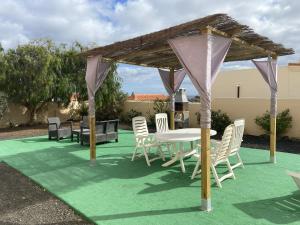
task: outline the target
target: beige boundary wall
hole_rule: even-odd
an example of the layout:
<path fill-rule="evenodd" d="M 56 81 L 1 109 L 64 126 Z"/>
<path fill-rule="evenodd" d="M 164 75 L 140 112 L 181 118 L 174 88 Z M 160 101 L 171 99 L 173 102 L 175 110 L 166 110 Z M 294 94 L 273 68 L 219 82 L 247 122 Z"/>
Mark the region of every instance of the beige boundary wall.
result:
<path fill-rule="evenodd" d="M 237 98 L 237 86 L 240 86 L 240 98 L 248 98 L 269 99 L 270 91 L 268 86 L 259 73 L 257 69 L 253 68 L 249 69 L 233 70 L 222 71 L 217 78 L 212 88 L 212 98 Z M 278 99 L 300 99 L 300 66 L 283 66 L 278 68 Z"/>
<path fill-rule="evenodd" d="M 246 98 L 239 99 L 233 98 L 217 98 L 212 100 L 212 109 L 217 110 L 219 109 L 227 113 L 232 120 L 239 118 L 245 118 L 246 122 L 245 133 L 253 135 L 259 135 L 263 134 L 263 130 L 255 124 L 254 120 L 256 116 L 261 115 L 267 110 L 269 110 L 269 106 L 270 102 L 268 99 Z M 288 108 L 290 109 L 290 112 L 293 118 L 293 126 L 286 135 L 290 137 L 296 138 L 300 138 L 300 100 L 294 99 L 278 99 L 278 111 L 280 112 Z M 145 101 L 127 101 L 125 104 L 124 112 L 127 112 L 131 109 L 141 112 L 145 116 L 150 113 L 153 114 L 153 102 Z M 200 106 L 200 103 L 189 103 L 190 117 L 190 127 L 199 127 L 197 120 L 196 114 L 199 110 Z"/>
<path fill-rule="evenodd" d="M 29 114 L 26 108 L 22 106 L 11 103 L 10 103 L 8 107 L 8 109 L 4 115 L 3 119 L 0 122 L 0 128 L 7 127 L 12 123 L 15 126 L 28 123 L 29 119 Z M 62 120 L 60 121 L 66 121 L 69 117 L 69 112 L 70 112 L 69 108 L 59 108 L 56 103 L 51 102 L 40 112 L 37 115 L 37 122 L 46 123 L 48 117 L 57 116 Z"/>

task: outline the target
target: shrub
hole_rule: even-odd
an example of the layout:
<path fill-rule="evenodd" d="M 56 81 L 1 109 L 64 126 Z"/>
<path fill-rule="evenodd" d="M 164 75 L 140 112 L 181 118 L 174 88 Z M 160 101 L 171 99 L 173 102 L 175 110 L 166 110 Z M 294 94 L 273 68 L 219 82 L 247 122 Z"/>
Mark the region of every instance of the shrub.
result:
<path fill-rule="evenodd" d="M 276 132 L 277 136 L 281 136 L 285 133 L 286 133 L 288 129 L 292 127 L 292 116 L 290 115 L 290 111 L 291 110 L 287 109 L 278 114 L 277 117 L 276 128 Z M 261 116 L 257 116 L 255 119 L 255 123 L 263 129 L 266 133 L 266 134 L 270 134 L 270 115 L 269 111 L 267 111 Z"/>
<path fill-rule="evenodd" d="M 154 115 L 149 112 L 147 114 L 147 121 L 148 127 L 153 128 L 155 128 L 155 114 L 162 113 L 167 113 L 169 116 L 170 112 L 169 101 L 159 100 L 161 99 L 156 99 L 154 102 L 153 108 L 154 112 Z"/>
<path fill-rule="evenodd" d="M 78 112 L 78 114 L 81 116 L 79 117 L 88 116 L 88 108 L 87 104 L 84 103 L 86 102 L 82 102 L 80 105 Z"/>
<path fill-rule="evenodd" d="M 229 117 L 226 113 L 221 111 L 222 110 L 217 110 L 219 111 L 212 111 L 211 116 L 211 121 L 212 119 L 211 125 L 212 129 L 216 130 L 218 133 L 222 134 L 227 126 L 231 124 L 232 122 Z"/>
<path fill-rule="evenodd" d="M 146 120 L 147 118 L 147 124 L 148 128 L 155 128 L 156 127 L 155 122 L 155 114 L 150 114 L 150 112 L 147 112 L 146 118 L 147 116 Z"/>
<path fill-rule="evenodd" d="M 128 125 L 132 125 L 132 118 L 139 116 L 143 115 L 142 114 L 142 113 L 132 109 L 131 110 L 124 114 L 121 119 L 122 121 L 123 122 Z"/>
<path fill-rule="evenodd" d="M 167 115 L 170 111 L 169 103 L 167 100 L 167 102 L 163 100 L 156 99 L 154 102 L 153 109 L 155 113 L 155 114 L 162 113 L 167 113 Z"/>

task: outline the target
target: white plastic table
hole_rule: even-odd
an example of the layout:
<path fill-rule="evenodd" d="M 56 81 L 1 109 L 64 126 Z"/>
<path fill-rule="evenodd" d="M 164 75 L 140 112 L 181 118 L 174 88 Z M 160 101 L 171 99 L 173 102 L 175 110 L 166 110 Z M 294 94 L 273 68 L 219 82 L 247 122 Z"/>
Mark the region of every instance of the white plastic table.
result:
<path fill-rule="evenodd" d="M 180 160 L 180 162 L 181 168 L 183 173 L 185 173 L 185 168 L 183 160 L 184 158 L 192 155 L 196 153 L 198 151 L 197 150 L 193 148 L 193 142 L 195 141 L 199 141 L 201 138 L 201 129 L 199 128 L 184 128 L 186 129 L 171 130 L 167 132 L 163 133 L 155 133 L 155 137 L 158 142 L 163 143 L 179 143 L 179 148 L 176 152 L 175 156 L 169 161 L 163 164 L 164 165 L 161 166 L 166 167 L 172 164 L 178 160 Z M 184 147 L 183 146 L 185 142 L 190 142 L 191 144 L 191 149 L 187 152 L 184 151 Z M 218 133 L 214 130 L 210 130 L 210 135 L 212 136 L 217 134 Z"/>

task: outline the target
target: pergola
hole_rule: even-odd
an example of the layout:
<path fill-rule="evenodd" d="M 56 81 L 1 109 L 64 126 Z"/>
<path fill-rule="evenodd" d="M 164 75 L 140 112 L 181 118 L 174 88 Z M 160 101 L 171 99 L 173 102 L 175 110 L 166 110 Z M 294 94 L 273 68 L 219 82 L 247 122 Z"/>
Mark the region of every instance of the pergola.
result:
<path fill-rule="evenodd" d="M 102 83 L 105 78 L 111 63 L 115 62 L 156 68 L 161 69 L 167 69 L 167 81 L 163 79 L 165 87 L 169 84 L 169 88 L 175 92 L 175 85 L 182 82 L 177 79 L 183 79 L 182 76 L 175 76 L 183 71 L 189 76 L 199 93 L 201 100 L 201 120 L 200 124 L 201 130 L 201 187 L 202 209 L 207 211 L 211 210 L 210 171 L 210 135 L 211 113 L 211 87 L 218 73 L 220 67 L 223 62 L 249 60 L 268 57 L 268 61 L 253 61 L 267 83 L 270 87 L 271 93 L 271 121 L 270 144 L 270 160 L 275 164 L 276 140 L 277 64 L 277 56 L 289 55 L 294 53 L 293 49 L 284 47 L 280 44 L 275 43 L 269 39 L 256 33 L 248 26 L 239 24 L 238 22 L 225 14 L 216 14 L 138 37 L 104 46 L 91 49 L 83 53 L 87 58 L 87 68 L 86 79 L 88 87 L 89 95 L 90 139 L 90 154 L 91 160 L 95 160 L 96 156 L 95 139 L 95 118 L 94 101 L 95 93 Z M 174 110 L 172 107 L 171 118 L 171 129 L 174 129 Z"/>

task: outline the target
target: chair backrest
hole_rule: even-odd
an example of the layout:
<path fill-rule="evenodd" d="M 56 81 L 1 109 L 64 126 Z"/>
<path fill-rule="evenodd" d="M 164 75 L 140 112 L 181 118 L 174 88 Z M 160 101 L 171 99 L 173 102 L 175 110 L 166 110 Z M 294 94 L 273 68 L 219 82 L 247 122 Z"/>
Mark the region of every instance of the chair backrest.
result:
<path fill-rule="evenodd" d="M 141 116 L 136 117 L 132 118 L 132 123 L 133 129 L 135 136 L 148 136 L 149 134 L 147 124 L 146 118 Z"/>
<path fill-rule="evenodd" d="M 105 134 L 106 132 L 107 125 L 107 121 L 96 121 L 96 125 L 95 126 L 96 130 L 96 134 Z"/>
<path fill-rule="evenodd" d="M 81 123 L 80 121 L 80 126 L 85 128 L 89 128 L 89 117 L 87 116 L 83 116 L 82 119 Z"/>
<path fill-rule="evenodd" d="M 159 133 L 164 133 L 169 131 L 168 122 L 168 117 L 166 113 L 158 113 L 160 114 L 156 114 L 155 116 L 156 132 Z"/>
<path fill-rule="evenodd" d="M 243 139 L 244 130 L 245 124 L 245 120 L 243 119 L 238 119 L 234 121 L 234 129 L 231 144 L 230 146 L 231 152 L 238 151 L 241 145 L 241 143 Z"/>
<path fill-rule="evenodd" d="M 105 132 L 118 132 L 118 127 L 119 121 L 117 120 L 111 120 L 107 121 L 107 131 Z"/>
<path fill-rule="evenodd" d="M 221 142 L 217 147 L 216 151 L 215 152 L 215 157 L 213 157 L 214 161 L 213 163 L 227 158 L 230 152 L 230 145 L 234 129 L 234 125 L 232 124 L 231 124 L 227 126 L 224 131 Z"/>
<path fill-rule="evenodd" d="M 56 130 L 56 126 L 54 124 L 58 125 L 57 126 L 57 128 L 59 128 L 61 123 L 59 117 L 48 117 L 48 129 L 51 130 Z"/>

